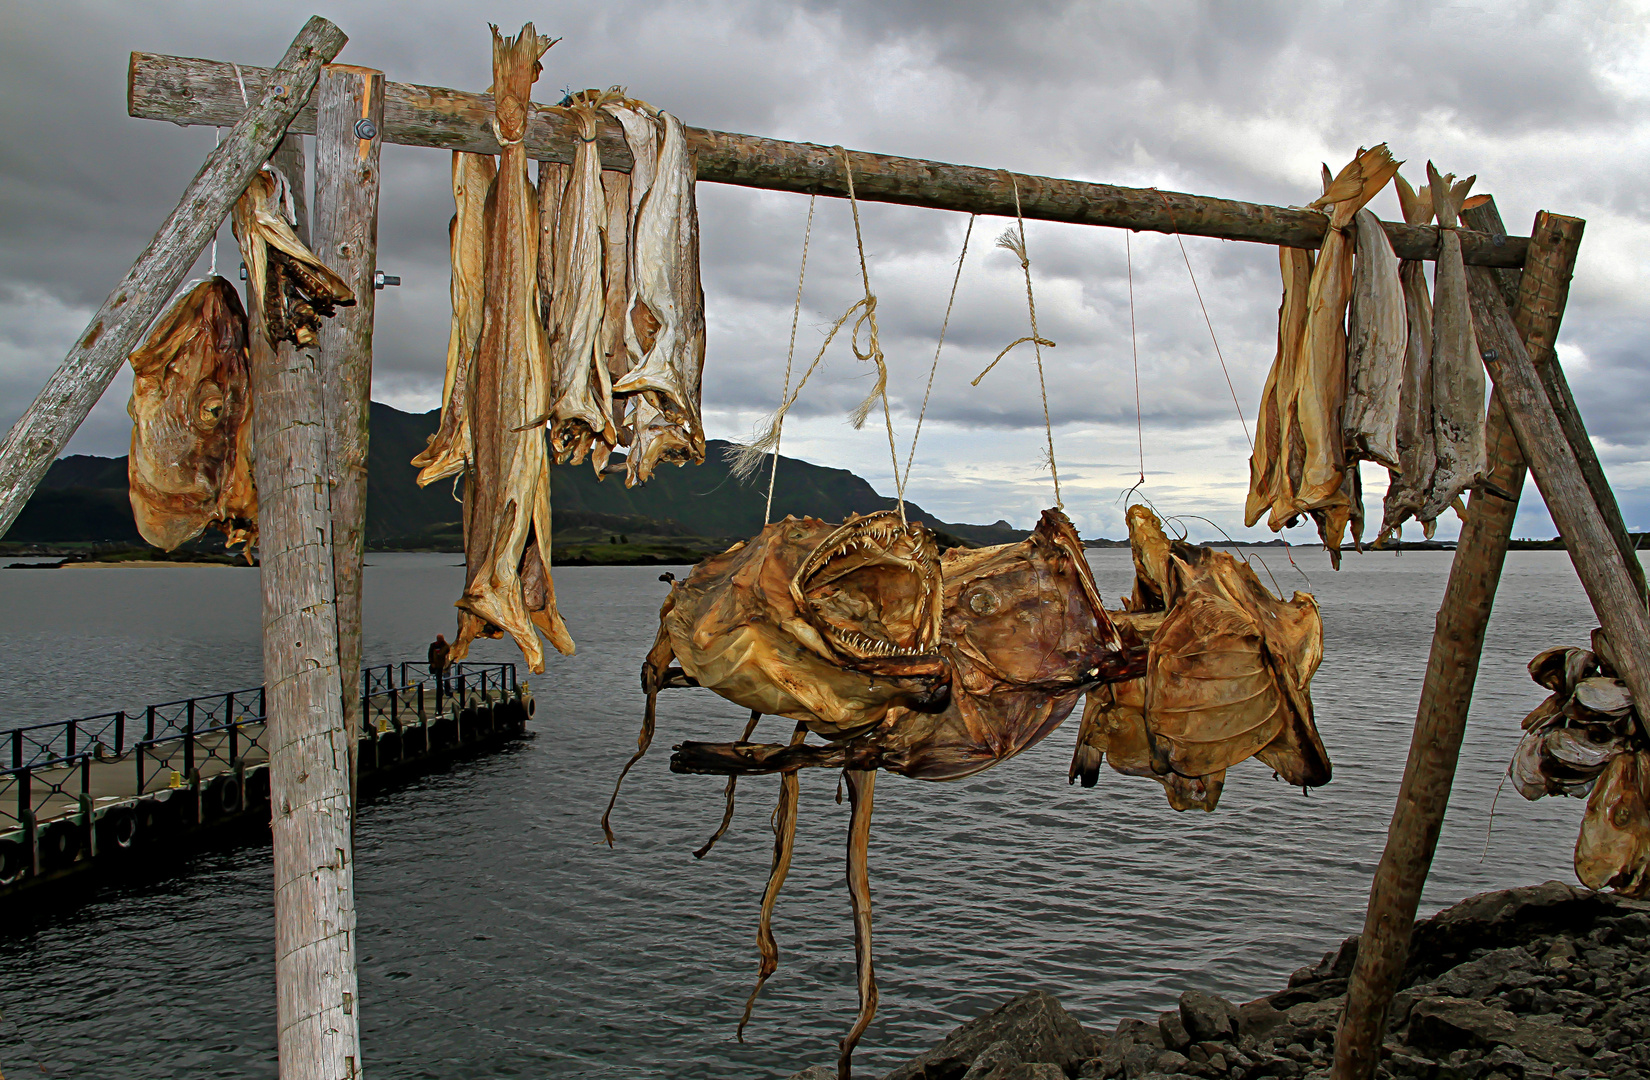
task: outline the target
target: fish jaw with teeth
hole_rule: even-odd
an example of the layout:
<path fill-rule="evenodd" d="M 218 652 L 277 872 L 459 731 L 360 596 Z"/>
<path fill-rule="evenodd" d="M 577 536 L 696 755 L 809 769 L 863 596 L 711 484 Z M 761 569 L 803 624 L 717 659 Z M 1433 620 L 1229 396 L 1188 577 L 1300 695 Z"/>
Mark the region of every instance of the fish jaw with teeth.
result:
<path fill-rule="evenodd" d="M 822 655 L 857 670 L 884 675 L 924 675 L 934 670 L 940 634 L 940 562 L 933 536 L 921 525 L 902 522 L 895 513 L 854 516 L 819 542 L 792 577 L 789 589 L 792 604 L 815 633 L 802 639 L 813 648 L 823 645 Z"/>

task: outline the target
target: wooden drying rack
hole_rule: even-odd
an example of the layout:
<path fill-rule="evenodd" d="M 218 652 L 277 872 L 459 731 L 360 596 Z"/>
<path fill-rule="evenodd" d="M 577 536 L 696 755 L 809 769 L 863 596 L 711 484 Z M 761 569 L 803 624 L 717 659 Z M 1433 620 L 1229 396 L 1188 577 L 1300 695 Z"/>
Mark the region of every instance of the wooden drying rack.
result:
<path fill-rule="evenodd" d="M 8 528 L 49 467 L 203 249 L 259 166 L 270 159 L 294 181 L 305 175 L 299 134 L 316 135 L 317 167 L 313 251 L 354 285 L 362 302 L 329 322 L 319 348 L 253 360 L 260 462 L 280 456 L 285 466 L 261 466 L 266 675 L 271 723 L 288 731 L 272 754 L 276 831 L 278 1013 L 282 1077 L 353 1075 L 358 1060 L 348 823 L 338 813 L 353 805 L 347 774 L 325 757 L 345 728 L 339 686 L 352 687 L 359 662 L 359 589 L 380 147 L 383 142 L 494 154 L 490 95 L 385 81 L 380 72 L 329 64 L 347 40 L 339 28 L 316 16 L 274 69 L 143 53 L 132 53 L 128 89 L 132 117 L 230 128 L 151 244 L 105 303 L 41 394 L 0 445 L 0 534 Z M 1402 785 L 1379 866 L 1337 1041 L 1336 1078 L 1362 1080 L 1372 1075 L 1450 792 L 1489 617 L 1527 471 L 1534 476 L 1636 701 L 1650 701 L 1650 621 L 1642 570 L 1554 352 L 1584 222 L 1541 211 L 1528 237 L 1507 236 L 1491 199 L 1470 202 L 1460 233 L 1478 342 L 1493 385 L 1487 431 L 1492 483 L 1471 496 L 1438 617 Z M 1010 217 L 1017 188 L 1024 217 L 1316 249 L 1328 228 L 1323 213 L 1194 195 L 1051 178 L 688 128 L 700 181 L 845 198 L 844 156 L 851 163 L 859 199 Z M 574 130 L 562 113 L 540 106 L 529 123 L 525 146 L 539 160 L 572 161 Z M 1400 258 L 1433 260 L 1438 229 L 1383 222 Z M 599 131 L 604 168 L 627 169 L 631 158 L 616 122 Z M 296 889 L 306 875 L 326 887 Z M 309 497 L 330 489 L 330 507 Z"/>

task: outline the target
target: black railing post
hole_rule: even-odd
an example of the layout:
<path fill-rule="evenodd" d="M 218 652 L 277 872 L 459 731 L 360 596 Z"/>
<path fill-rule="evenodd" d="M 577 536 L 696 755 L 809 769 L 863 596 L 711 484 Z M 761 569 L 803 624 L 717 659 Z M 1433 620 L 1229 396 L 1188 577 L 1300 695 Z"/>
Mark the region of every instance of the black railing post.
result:
<path fill-rule="evenodd" d="M 66 742 L 65 757 L 72 757 L 75 753 L 76 749 L 78 722 L 73 720 L 65 722 L 65 738 Z"/>
<path fill-rule="evenodd" d="M 25 765 L 17 775 L 18 791 L 18 818 L 20 822 L 24 821 L 26 816 L 32 820 L 32 774 L 30 768 Z"/>
<path fill-rule="evenodd" d="M 183 773 L 186 778 L 193 775 L 195 763 L 195 699 L 191 698 L 186 701 L 186 719 L 184 737 L 184 766 Z"/>
<path fill-rule="evenodd" d="M 156 715 L 156 707 L 151 705 L 146 708 L 146 730 L 145 741 L 153 741 L 155 737 Z"/>
<path fill-rule="evenodd" d="M 124 751 L 125 728 L 126 714 L 124 709 L 116 712 L 115 731 L 115 756 L 120 756 Z"/>
<path fill-rule="evenodd" d="M 235 712 L 235 692 L 229 692 L 226 696 L 226 718 L 228 725 L 229 760 L 232 766 L 239 756 L 239 722 Z"/>
<path fill-rule="evenodd" d="M 143 795 L 145 786 L 144 765 L 145 754 L 144 743 L 140 742 L 134 747 L 134 757 L 136 777 L 136 794 Z"/>
<path fill-rule="evenodd" d="M 91 754 L 82 755 L 81 762 L 81 786 L 80 795 L 83 799 L 89 797 L 90 783 L 90 774 Z"/>
<path fill-rule="evenodd" d="M 23 764 L 23 734 L 20 729 L 12 731 L 12 768 L 20 768 Z"/>
<path fill-rule="evenodd" d="M 421 679 L 417 686 L 417 713 L 420 721 L 422 721 L 425 715 L 425 704 L 424 683 Z"/>

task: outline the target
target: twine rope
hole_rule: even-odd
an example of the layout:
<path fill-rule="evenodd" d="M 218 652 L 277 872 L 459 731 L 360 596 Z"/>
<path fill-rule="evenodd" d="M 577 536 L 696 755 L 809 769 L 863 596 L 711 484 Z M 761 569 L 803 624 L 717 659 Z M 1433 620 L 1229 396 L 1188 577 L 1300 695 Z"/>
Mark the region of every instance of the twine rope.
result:
<path fill-rule="evenodd" d="M 976 386 L 1012 348 L 1029 341 L 1033 344 L 1035 355 L 1047 442 L 1047 460 L 1053 482 L 1056 506 L 1063 511 L 1063 502 L 1057 468 L 1041 351 L 1042 347 L 1055 347 L 1055 343 L 1039 335 L 1036 318 L 1034 297 L 1021 203 L 1015 176 L 1009 173 L 1016 209 L 1018 235 L 1012 230 L 1005 231 L 998 239 L 997 246 L 1008 249 L 1019 258 L 1024 276 L 1031 334 L 1011 342 L 971 384 Z"/>
<path fill-rule="evenodd" d="M 903 477 L 897 478 L 898 495 L 902 499 L 912 468 L 916 446 L 920 435 L 949 321 L 952 311 L 972 231 L 977 215 L 970 214 L 950 293 L 926 387 L 925 393 L 909 449 Z"/>
<path fill-rule="evenodd" d="M 1132 285 L 1132 242 L 1130 232 L 1125 230 L 1127 276 L 1131 331 L 1131 346 L 1133 357 L 1134 385 L 1137 417 L 1137 441 L 1139 453 L 1139 485 L 1145 485 L 1144 471 L 1143 428 L 1138 360 L 1138 348 L 1134 291 Z"/>
<path fill-rule="evenodd" d="M 781 400 L 785 401 L 788 397 L 793 367 L 794 353 L 807 260 L 811 239 L 811 229 L 814 218 L 817 196 L 810 196 L 809 206 L 798 278 Z M 772 522 L 772 504 L 774 492 L 781 433 L 779 424 L 775 425 L 764 524 Z"/>
<path fill-rule="evenodd" d="M 900 468 L 886 387 L 888 375 L 884 355 L 880 346 L 876 312 L 877 299 L 870 286 L 851 161 L 846 150 L 839 146 L 837 150 L 844 167 L 855 231 L 856 243 L 864 290 L 863 312 L 856 322 L 850 337 L 850 346 L 858 359 L 874 363 L 877 370 L 877 379 L 872 391 L 850 417 L 856 430 L 861 427 L 876 399 L 880 397 L 884 415 L 896 493 L 897 508 L 902 525 L 907 525 Z M 859 345 L 860 327 L 868 324 L 867 348 L 862 351 Z"/>

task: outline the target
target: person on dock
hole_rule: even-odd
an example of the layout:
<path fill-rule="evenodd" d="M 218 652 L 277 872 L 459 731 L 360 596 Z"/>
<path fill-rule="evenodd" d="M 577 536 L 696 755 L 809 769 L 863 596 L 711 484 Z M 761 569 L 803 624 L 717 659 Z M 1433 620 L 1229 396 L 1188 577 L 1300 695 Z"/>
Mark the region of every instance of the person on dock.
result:
<path fill-rule="evenodd" d="M 428 655 L 429 670 L 436 682 L 437 707 L 439 710 L 445 682 L 445 673 L 449 665 L 450 646 L 445 640 L 444 635 L 438 633 L 434 642 L 429 646 Z"/>

